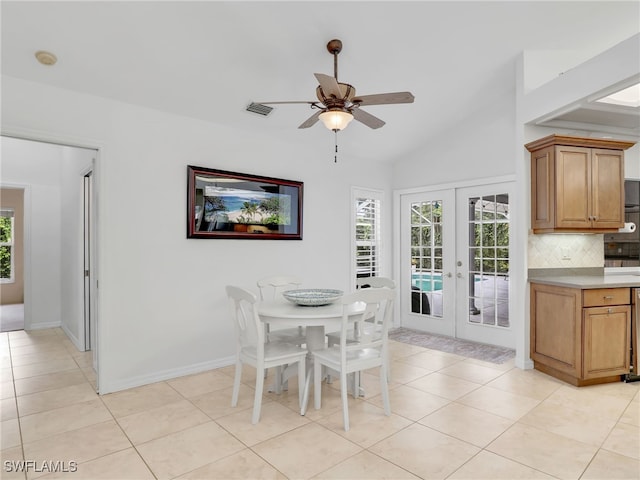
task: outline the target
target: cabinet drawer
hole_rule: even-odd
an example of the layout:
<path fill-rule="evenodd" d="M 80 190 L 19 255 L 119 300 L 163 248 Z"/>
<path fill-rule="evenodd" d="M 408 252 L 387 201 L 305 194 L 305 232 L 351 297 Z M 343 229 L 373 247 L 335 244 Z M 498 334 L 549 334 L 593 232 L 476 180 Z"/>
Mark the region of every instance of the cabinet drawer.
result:
<path fill-rule="evenodd" d="M 583 307 L 618 305 L 626 305 L 630 304 L 630 288 L 607 288 L 605 289 L 589 289 L 583 290 Z"/>

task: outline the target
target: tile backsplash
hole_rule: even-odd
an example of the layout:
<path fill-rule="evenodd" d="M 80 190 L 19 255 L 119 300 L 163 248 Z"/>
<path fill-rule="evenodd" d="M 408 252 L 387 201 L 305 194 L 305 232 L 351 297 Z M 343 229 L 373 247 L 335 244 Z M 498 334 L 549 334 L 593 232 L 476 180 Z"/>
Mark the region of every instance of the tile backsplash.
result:
<path fill-rule="evenodd" d="M 604 239 L 602 234 L 528 234 L 528 268 L 555 268 L 604 267 Z"/>

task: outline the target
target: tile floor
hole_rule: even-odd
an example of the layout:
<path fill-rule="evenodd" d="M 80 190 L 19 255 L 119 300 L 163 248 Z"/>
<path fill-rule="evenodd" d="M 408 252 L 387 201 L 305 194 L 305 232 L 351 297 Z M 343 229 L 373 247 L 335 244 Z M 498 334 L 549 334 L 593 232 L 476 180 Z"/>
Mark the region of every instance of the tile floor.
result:
<path fill-rule="evenodd" d="M 391 341 L 392 361 L 391 403 L 393 415 L 383 415 L 376 374 L 363 374 L 367 398 L 350 401 L 351 431 L 343 432 L 338 383 L 323 387 L 323 409 L 310 411 L 304 418 L 297 413 L 297 391 L 265 395 L 261 422 L 253 427 L 250 422 L 254 374 L 246 370 L 238 407 L 230 408 L 233 366 L 102 396 L 96 395 L 90 354 L 78 352 L 59 328 L 28 333 L 21 331 L 0 334 L 1 377 L 1 434 L 2 478 L 151 479 L 418 479 L 640 479 L 640 382 L 575 388 L 535 371 L 522 371 L 509 364 L 497 365 Z M 32 462 L 26 474 L 12 471 L 23 459 Z M 77 470 L 73 473 L 47 470 Z"/>

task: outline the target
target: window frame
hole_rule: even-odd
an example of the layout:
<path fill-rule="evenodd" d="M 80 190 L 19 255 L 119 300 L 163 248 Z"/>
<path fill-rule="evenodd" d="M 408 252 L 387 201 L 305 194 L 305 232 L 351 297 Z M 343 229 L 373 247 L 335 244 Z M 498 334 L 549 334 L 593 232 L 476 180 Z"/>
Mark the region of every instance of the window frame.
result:
<path fill-rule="evenodd" d="M 11 237 L 9 242 L 0 241 L 0 247 L 9 247 L 11 252 L 10 257 L 10 276 L 7 278 L 0 278 L 0 284 L 4 284 L 15 283 L 15 209 L 11 208 L 2 208 L 0 211 L 0 217 L 5 217 L 10 218 L 11 222 Z"/>
<path fill-rule="evenodd" d="M 363 242 L 358 237 L 358 216 L 357 211 L 359 202 L 363 200 L 371 200 L 375 202 L 376 206 L 374 214 L 374 238 L 373 242 L 369 241 L 375 248 L 375 252 L 369 266 L 369 273 L 373 272 L 374 274 L 368 276 L 384 276 L 384 266 L 383 221 L 384 195 L 383 190 L 356 187 L 352 187 L 351 192 L 351 227 L 350 231 L 351 235 L 350 263 L 351 267 L 351 279 L 352 287 L 355 288 L 356 280 L 361 269 L 358 265 L 359 256 L 358 253 L 358 245 Z M 373 269 L 370 264 L 374 265 Z"/>

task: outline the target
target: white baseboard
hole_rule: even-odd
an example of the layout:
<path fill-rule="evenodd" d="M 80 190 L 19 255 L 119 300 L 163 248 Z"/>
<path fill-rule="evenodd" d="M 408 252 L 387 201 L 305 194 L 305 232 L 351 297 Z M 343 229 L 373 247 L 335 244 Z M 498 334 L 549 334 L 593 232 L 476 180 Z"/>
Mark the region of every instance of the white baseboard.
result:
<path fill-rule="evenodd" d="M 235 363 L 235 355 L 226 357 L 210 361 L 169 370 L 161 371 L 145 375 L 123 379 L 117 379 L 113 381 L 101 377 L 99 380 L 100 390 L 100 394 L 106 394 L 167 380 L 228 366 Z"/>
<path fill-rule="evenodd" d="M 28 330 L 38 330 L 61 327 L 61 322 L 43 322 L 41 323 L 33 323 L 29 326 Z"/>
<path fill-rule="evenodd" d="M 80 342 L 80 341 L 76 336 L 71 333 L 65 324 L 62 324 L 61 327 L 69 339 L 80 352 L 84 351 L 84 347 L 83 343 L 85 342 Z"/>

